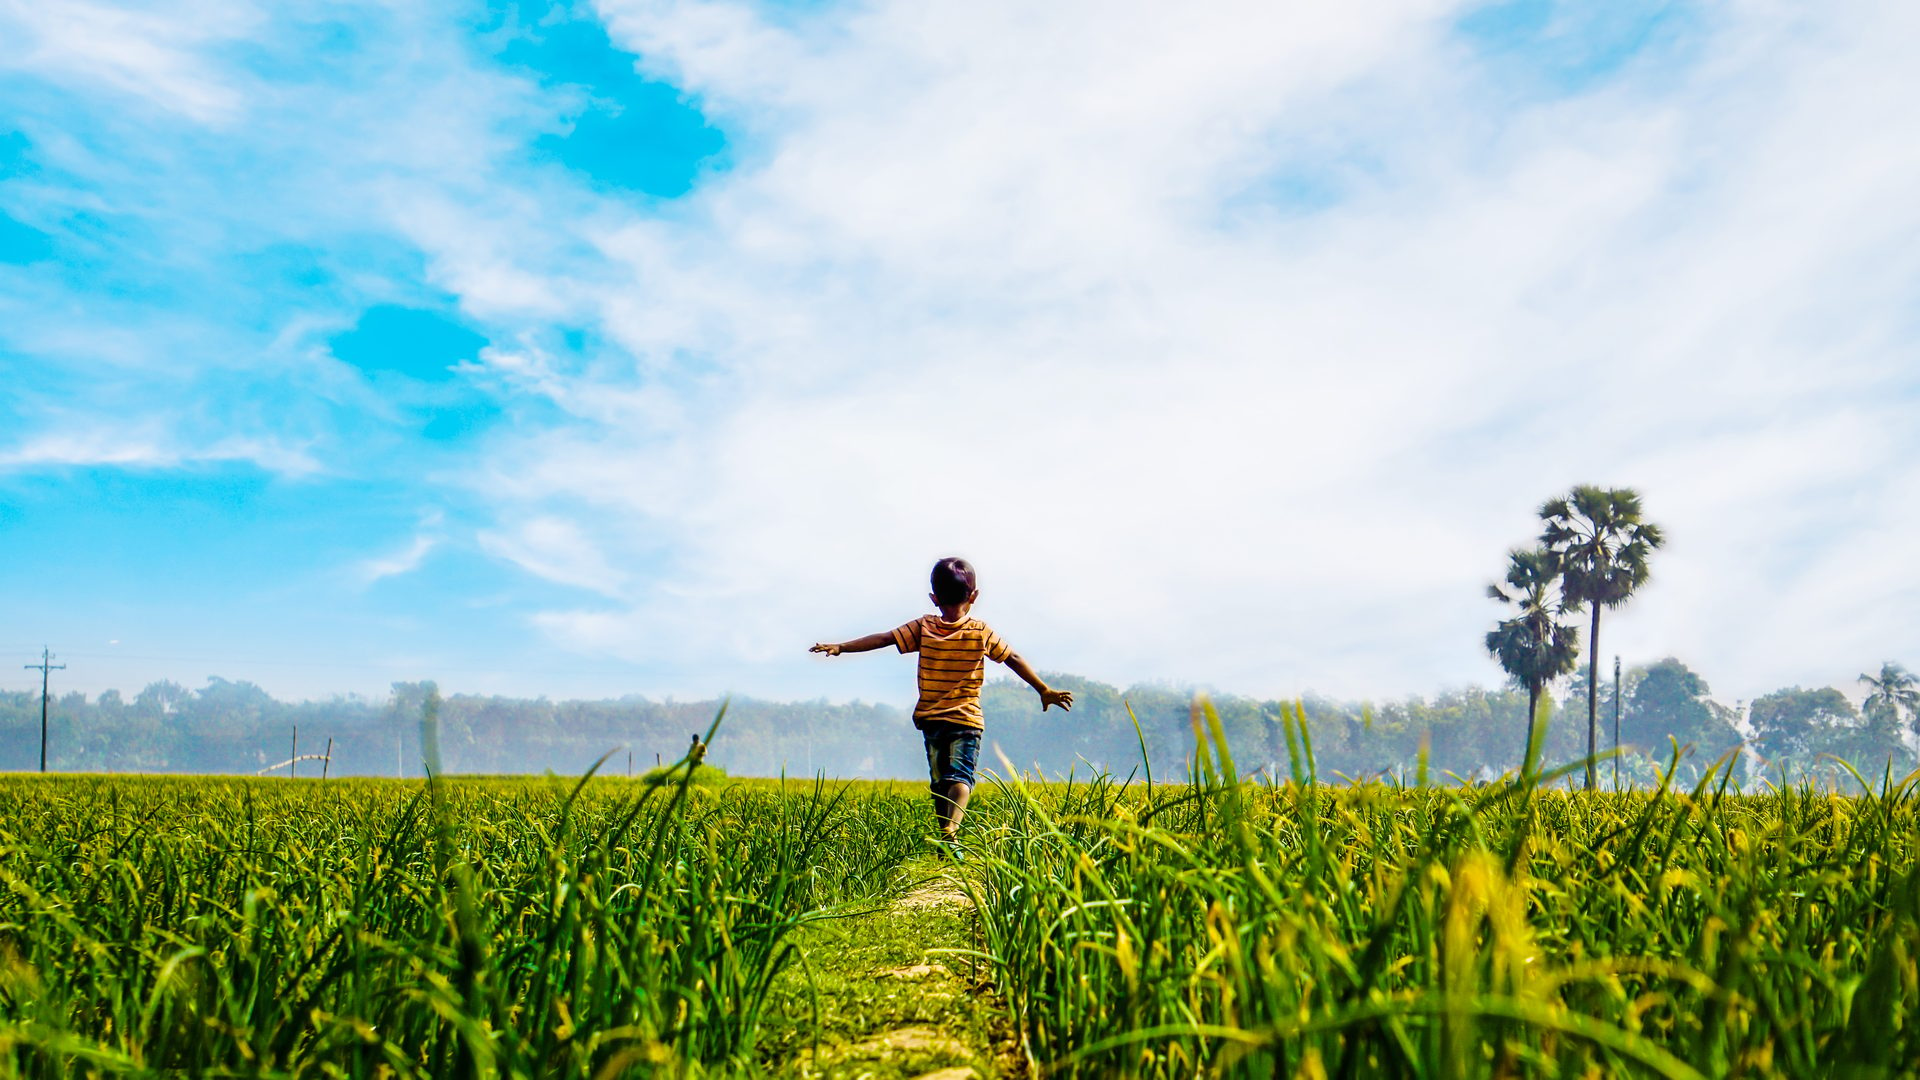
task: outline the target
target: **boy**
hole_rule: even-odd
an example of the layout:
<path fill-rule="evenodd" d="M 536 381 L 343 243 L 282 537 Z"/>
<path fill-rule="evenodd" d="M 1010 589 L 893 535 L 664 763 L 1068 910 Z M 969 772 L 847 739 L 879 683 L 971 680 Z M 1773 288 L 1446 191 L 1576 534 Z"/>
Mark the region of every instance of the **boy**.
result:
<path fill-rule="evenodd" d="M 1054 705 L 1071 710 L 1072 692 L 1053 690 L 983 622 L 968 615 L 978 596 L 974 569 L 964 559 L 949 557 L 936 562 L 931 575 L 931 598 L 941 615 L 921 617 L 889 632 L 877 633 L 838 644 L 816 643 L 809 651 L 830 656 L 881 649 L 890 644 L 903 653 L 918 651 L 918 700 L 913 713 L 914 725 L 923 732 L 936 817 L 942 841 L 952 844 L 970 795 L 984 721 L 979 699 L 986 658 L 1002 663 L 1039 693 L 1044 711 Z"/>

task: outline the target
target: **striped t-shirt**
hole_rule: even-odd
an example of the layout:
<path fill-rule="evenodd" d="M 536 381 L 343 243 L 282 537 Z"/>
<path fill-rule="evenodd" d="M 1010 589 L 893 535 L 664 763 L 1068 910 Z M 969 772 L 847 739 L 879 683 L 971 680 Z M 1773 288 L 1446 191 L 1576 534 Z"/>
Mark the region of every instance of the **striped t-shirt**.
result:
<path fill-rule="evenodd" d="M 918 700 L 912 716 L 916 727 L 924 727 L 930 722 L 943 722 L 984 729 L 984 718 L 979 699 L 986 658 L 1003 664 L 1013 652 L 983 621 L 969 617 L 952 623 L 939 616 L 929 614 L 906 624 L 891 632 L 900 653 L 918 652 Z"/>

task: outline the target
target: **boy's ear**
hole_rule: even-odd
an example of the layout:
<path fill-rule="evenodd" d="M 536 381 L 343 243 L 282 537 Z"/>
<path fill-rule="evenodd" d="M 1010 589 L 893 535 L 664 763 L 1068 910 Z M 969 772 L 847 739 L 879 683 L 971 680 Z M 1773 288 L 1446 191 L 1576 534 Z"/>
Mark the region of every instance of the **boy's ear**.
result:
<path fill-rule="evenodd" d="M 931 592 L 928 595 L 929 600 L 937 607 L 940 605 L 936 595 Z"/>
<path fill-rule="evenodd" d="M 977 602 L 979 595 L 979 591 L 977 587 L 970 592 L 967 602 L 969 605 Z"/>

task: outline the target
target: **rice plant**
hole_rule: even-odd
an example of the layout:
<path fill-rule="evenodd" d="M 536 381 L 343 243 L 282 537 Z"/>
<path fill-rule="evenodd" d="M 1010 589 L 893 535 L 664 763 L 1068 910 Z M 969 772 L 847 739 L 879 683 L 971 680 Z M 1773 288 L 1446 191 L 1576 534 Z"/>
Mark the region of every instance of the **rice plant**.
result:
<path fill-rule="evenodd" d="M 816 784 L 711 788 L 612 780 L 336 781 L 22 777 L 0 781 L 0 1068 L 14 1076 L 128 1075 L 601 1077 L 690 1073 L 749 1064 L 772 978 L 793 959 L 792 930 L 831 905 L 874 892 L 914 838 L 899 829 L 902 798 Z"/>
<path fill-rule="evenodd" d="M 1097 776 L 1049 785 L 1013 778 L 976 798 L 956 878 L 973 896 L 980 962 L 1039 1075 L 1104 1077 L 1919 1076 L 1920 822 L 1912 776 L 1855 799 L 1798 787 L 1742 794 L 1718 767 L 1690 786 L 1620 794 L 1571 793 L 1536 768 L 1538 739 L 1521 774 L 1484 786 L 1319 782 L 1302 716 L 1284 718 L 1294 771 L 1283 781 L 1244 783 L 1215 718 L 1202 706 L 1184 784 Z M 759 781 L 689 784 L 693 760 L 652 780 L 465 779 L 422 782 L 103 777 L 0 778 L 0 1076 L 637 1077 L 776 1073 L 810 1041 L 794 987 L 809 987 L 801 944 L 856 932 L 800 933 L 809 922 L 872 911 L 929 831 L 924 787 Z"/>
<path fill-rule="evenodd" d="M 1916 965 L 1920 952 L 1920 871 L 1914 777 L 1857 800 L 1797 789 L 1743 796 L 1715 769 L 1690 790 L 1610 795 L 1548 790 L 1556 775 L 1525 774 L 1482 789 L 1319 785 L 1312 774 L 1310 734 L 1290 715 L 1297 771 L 1285 784 L 1240 784 L 1216 721 L 1199 708 L 1192 782 L 1151 788 L 1105 778 L 1053 788 L 1011 782 L 982 806 L 975 881 L 985 949 L 1043 1073 L 1066 1076 L 1894 1076 L 1920 1073 Z"/>

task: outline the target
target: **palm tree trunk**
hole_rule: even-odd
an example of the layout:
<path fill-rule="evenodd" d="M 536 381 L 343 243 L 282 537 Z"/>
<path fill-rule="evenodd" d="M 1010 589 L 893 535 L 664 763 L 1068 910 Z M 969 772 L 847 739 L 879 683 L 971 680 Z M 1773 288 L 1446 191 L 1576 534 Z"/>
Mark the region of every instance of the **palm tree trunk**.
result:
<path fill-rule="evenodd" d="M 1591 621 L 1590 638 L 1591 653 L 1589 666 L 1588 699 L 1589 724 L 1588 729 L 1588 754 L 1585 769 L 1585 786 L 1587 791 L 1593 791 L 1596 785 L 1597 725 L 1597 680 L 1600 634 L 1601 604 L 1594 602 Z"/>

